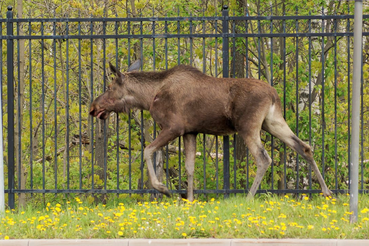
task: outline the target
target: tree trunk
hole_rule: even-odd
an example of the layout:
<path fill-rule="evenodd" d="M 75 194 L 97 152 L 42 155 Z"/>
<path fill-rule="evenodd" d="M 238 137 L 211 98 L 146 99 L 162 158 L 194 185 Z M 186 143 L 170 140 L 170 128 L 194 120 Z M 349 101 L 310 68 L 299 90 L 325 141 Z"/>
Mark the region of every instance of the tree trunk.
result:
<path fill-rule="evenodd" d="M 17 140 L 21 134 L 20 130 L 22 126 L 23 113 L 24 97 L 24 91 L 25 87 L 24 83 L 25 71 L 24 65 L 25 59 L 25 39 L 20 39 L 19 42 L 19 64 L 18 62 L 19 70 L 19 82 L 18 80 L 19 85 L 16 91 L 20 90 L 19 91 L 19 97 L 16 97 L 16 106 L 18 114 L 15 120 L 15 139 Z M 26 175 L 25 168 L 22 161 L 22 157 L 21 145 L 18 144 L 18 140 L 15 143 L 15 149 L 17 164 L 17 166 L 20 170 L 20 177 L 18 177 L 20 180 L 20 185 L 19 189 L 25 189 L 26 183 Z M 17 18 L 22 18 L 23 10 L 23 5 L 22 0 L 17 0 Z M 19 204 L 18 202 L 19 208 L 25 207 L 26 202 L 26 193 L 20 193 L 19 198 Z M 19 29 L 19 35 L 23 35 L 23 30 L 21 26 Z M 21 153 L 19 156 L 18 153 Z"/>
<path fill-rule="evenodd" d="M 105 159 L 106 147 L 107 149 L 105 138 L 109 137 L 108 136 L 108 132 L 109 118 L 106 120 L 101 120 L 97 119 L 95 127 L 95 163 L 98 168 L 95 173 L 98 175 L 100 181 L 98 185 L 95 181 L 95 189 L 103 189 L 106 181 L 105 178 Z M 106 194 L 100 195 L 94 194 L 95 202 L 98 203 L 106 203 Z M 102 43 L 97 45 L 97 55 L 96 60 L 101 62 L 105 58 L 100 56 L 102 53 Z M 100 82 L 105 81 L 101 73 L 96 73 L 97 75 L 96 80 Z"/>
<path fill-rule="evenodd" d="M 106 149 L 105 142 L 105 124 L 108 124 L 107 119 L 106 121 L 102 120 L 97 120 L 96 124 L 95 141 L 96 141 L 95 146 L 95 158 L 96 164 L 99 168 L 96 172 L 96 173 L 99 177 L 100 180 L 104 181 L 105 176 L 104 174 L 105 147 Z M 97 188 L 103 188 L 101 185 Z"/>
<path fill-rule="evenodd" d="M 234 56 L 232 60 L 232 68 L 234 68 L 234 72 L 233 70 L 231 76 L 237 78 L 244 78 L 245 76 L 245 58 L 244 54 L 236 47 L 233 47 L 234 51 L 234 53 L 233 51 Z M 238 135 L 236 135 L 235 143 L 236 159 L 237 170 L 243 169 L 242 168 L 241 163 L 245 160 L 247 153 L 247 147 L 244 142 L 243 138 Z M 240 33 L 241 28 L 245 27 L 244 26 L 244 22 L 242 21 L 236 21 L 235 24 L 235 31 L 236 33 Z M 244 13 L 245 9 L 245 4 L 244 0 L 237 0 L 237 2 L 238 8 L 240 12 Z M 241 184 L 242 187 L 245 184 Z"/>
<path fill-rule="evenodd" d="M 105 120 L 97 120 L 96 129 L 96 136 L 95 140 L 96 140 L 95 146 L 96 146 L 95 150 L 96 163 L 99 168 L 99 170 L 95 173 L 99 175 L 100 180 L 104 181 L 105 176 L 104 173 L 104 166 L 105 166 L 104 162 L 105 156 L 104 158 L 106 146 L 105 145 L 105 137 L 107 133 L 107 127 L 106 127 L 109 123 L 109 119 Z M 102 61 L 103 58 L 99 56 L 102 52 L 102 45 L 98 45 L 97 60 L 98 61 Z M 103 81 L 104 79 L 103 77 L 98 76 L 96 81 Z M 97 73 L 98 75 L 102 73 Z"/>
<path fill-rule="evenodd" d="M 65 70 L 63 56 L 64 55 L 62 51 L 62 40 L 59 40 L 59 55 L 61 70 L 62 71 L 61 82 L 63 90 L 63 94 L 65 97 L 66 99 L 66 87 L 65 82 L 66 84 L 65 74 Z M 67 141 L 67 135 L 65 132 L 65 146 L 66 146 L 65 150 L 63 154 L 63 178 L 65 179 L 67 175 L 67 153 L 67 145 L 69 144 Z M 67 118 L 65 118 L 65 123 L 67 122 Z M 65 104 L 67 104 L 67 103 L 65 100 Z M 64 182 L 63 186 L 65 186 L 65 184 Z M 63 187 L 65 188 L 67 187 Z"/>

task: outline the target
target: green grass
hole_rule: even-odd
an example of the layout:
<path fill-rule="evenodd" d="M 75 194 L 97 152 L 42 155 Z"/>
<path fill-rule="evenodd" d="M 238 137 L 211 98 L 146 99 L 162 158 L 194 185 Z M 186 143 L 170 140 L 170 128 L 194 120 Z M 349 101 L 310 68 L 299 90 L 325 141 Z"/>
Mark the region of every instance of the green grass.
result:
<path fill-rule="evenodd" d="M 369 239 L 369 197 L 365 195 L 360 196 L 358 223 L 350 224 L 349 197 L 344 194 L 335 199 L 327 199 L 317 196 L 310 200 L 306 197 L 297 200 L 290 196 L 261 195 L 250 201 L 246 201 L 245 196 L 238 196 L 227 199 L 212 199 L 208 201 L 196 201 L 192 203 L 185 200 L 174 200 L 170 199 L 159 202 L 135 202 L 127 200 L 121 202 L 116 199 L 108 205 L 90 205 L 88 201 L 81 201 L 78 197 L 62 204 L 54 203 L 47 203 L 46 207 L 38 210 L 30 205 L 23 210 L 7 211 L 0 220 L 0 239 L 59 238 L 63 239 L 90 238 L 337 238 Z"/>

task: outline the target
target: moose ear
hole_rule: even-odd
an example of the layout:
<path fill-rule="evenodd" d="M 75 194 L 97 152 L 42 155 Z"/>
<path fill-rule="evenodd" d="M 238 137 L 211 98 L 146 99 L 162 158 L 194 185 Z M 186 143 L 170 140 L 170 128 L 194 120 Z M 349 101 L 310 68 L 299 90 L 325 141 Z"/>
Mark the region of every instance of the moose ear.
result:
<path fill-rule="evenodd" d="M 129 72 L 139 70 L 141 67 L 141 60 L 140 59 L 136 60 L 133 64 L 131 64 L 127 71 Z"/>
<path fill-rule="evenodd" d="M 121 76 L 121 72 L 114 66 L 110 63 L 112 62 L 109 62 L 109 66 L 112 72 L 113 73 L 118 76 L 120 77 Z"/>

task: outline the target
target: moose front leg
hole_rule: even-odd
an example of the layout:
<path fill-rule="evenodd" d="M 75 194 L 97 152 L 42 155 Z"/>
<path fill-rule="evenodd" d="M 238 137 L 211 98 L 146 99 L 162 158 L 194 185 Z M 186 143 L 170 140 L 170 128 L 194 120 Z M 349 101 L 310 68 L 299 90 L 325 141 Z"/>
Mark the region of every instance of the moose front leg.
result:
<path fill-rule="evenodd" d="M 167 187 L 160 182 L 158 180 L 155 174 L 155 171 L 153 167 L 153 154 L 162 147 L 164 146 L 177 137 L 177 135 L 173 134 L 174 133 L 168 130 L 162 130 L 155 140 L 145 148 L 144 153 L 144 157 L 146 161 L 148 169 L 151 184 L 152 184 L 153 188 L 164 194 L 169 197 L 170 197 L 170 193 Z"/>
<path fill-rule="evenodd" d="M 187 181 L 188 185 L 187 190 L 187 199 L 192 202 L 194 200 L 194 196 L 193 192 L 194 188 L 193 183 L 195 161 L 196 153 L 196 134 L 185 134 L 183 137 L 184 141 L 185 155 L 185 165 L 187 173 Z"/>

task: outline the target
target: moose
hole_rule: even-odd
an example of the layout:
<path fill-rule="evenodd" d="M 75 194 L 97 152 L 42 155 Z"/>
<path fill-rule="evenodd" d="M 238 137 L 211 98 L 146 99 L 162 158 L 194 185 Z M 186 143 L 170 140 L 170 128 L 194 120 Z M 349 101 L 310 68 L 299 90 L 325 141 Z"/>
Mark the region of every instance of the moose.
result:
<path fill-rule="evenodd" d="M 138 71 L 141 67 L 141 61 L 137 60 L 128 68 L 127 72 L 121 72 L 109 62 L 110 68 L 115 77 L 105 92 L 93 101 L 90 108 L 90 115 L 103 120 L 107 119 L 111 112 L 126 113 L 135 108 L 149 111 L 161 130 L 156 139 L 144 149 L 144 156 L 148 169 L 149 177 L 153 188 L 170 197 L 170 192 L 166 186 L 159 182 L 155 174 L 152 161 L 154 152 L 163 147 L 178 137 L 183 136 L 185 157 L 185 166 L 188 177 L 187 199 L 193 202 L 193 183 L 196 148 L 196 137 L 198 133 L 217 135 L 227 135 L 238 132 L 244 141 L 255 160 L 257 167 L 256 176 L 247 197 L 251 198 L 255 195 L 265 173 L 272 161 L 262 144 L 260 131 L 265 130 L 282 141 L 305 159 L 311 166 L 319 182 L 324 196 L 331 196 L 332 192 L 328 188 L 313 157 L 311 147 L 298 138 L 289 127 L 283 117 L 280 99 L 275 89 L 267 83 L 253 78 L 215 78 L 207 75 L 192 66 L 180 65 L 164 71 L 154 71 L 148 72 Z"/>

